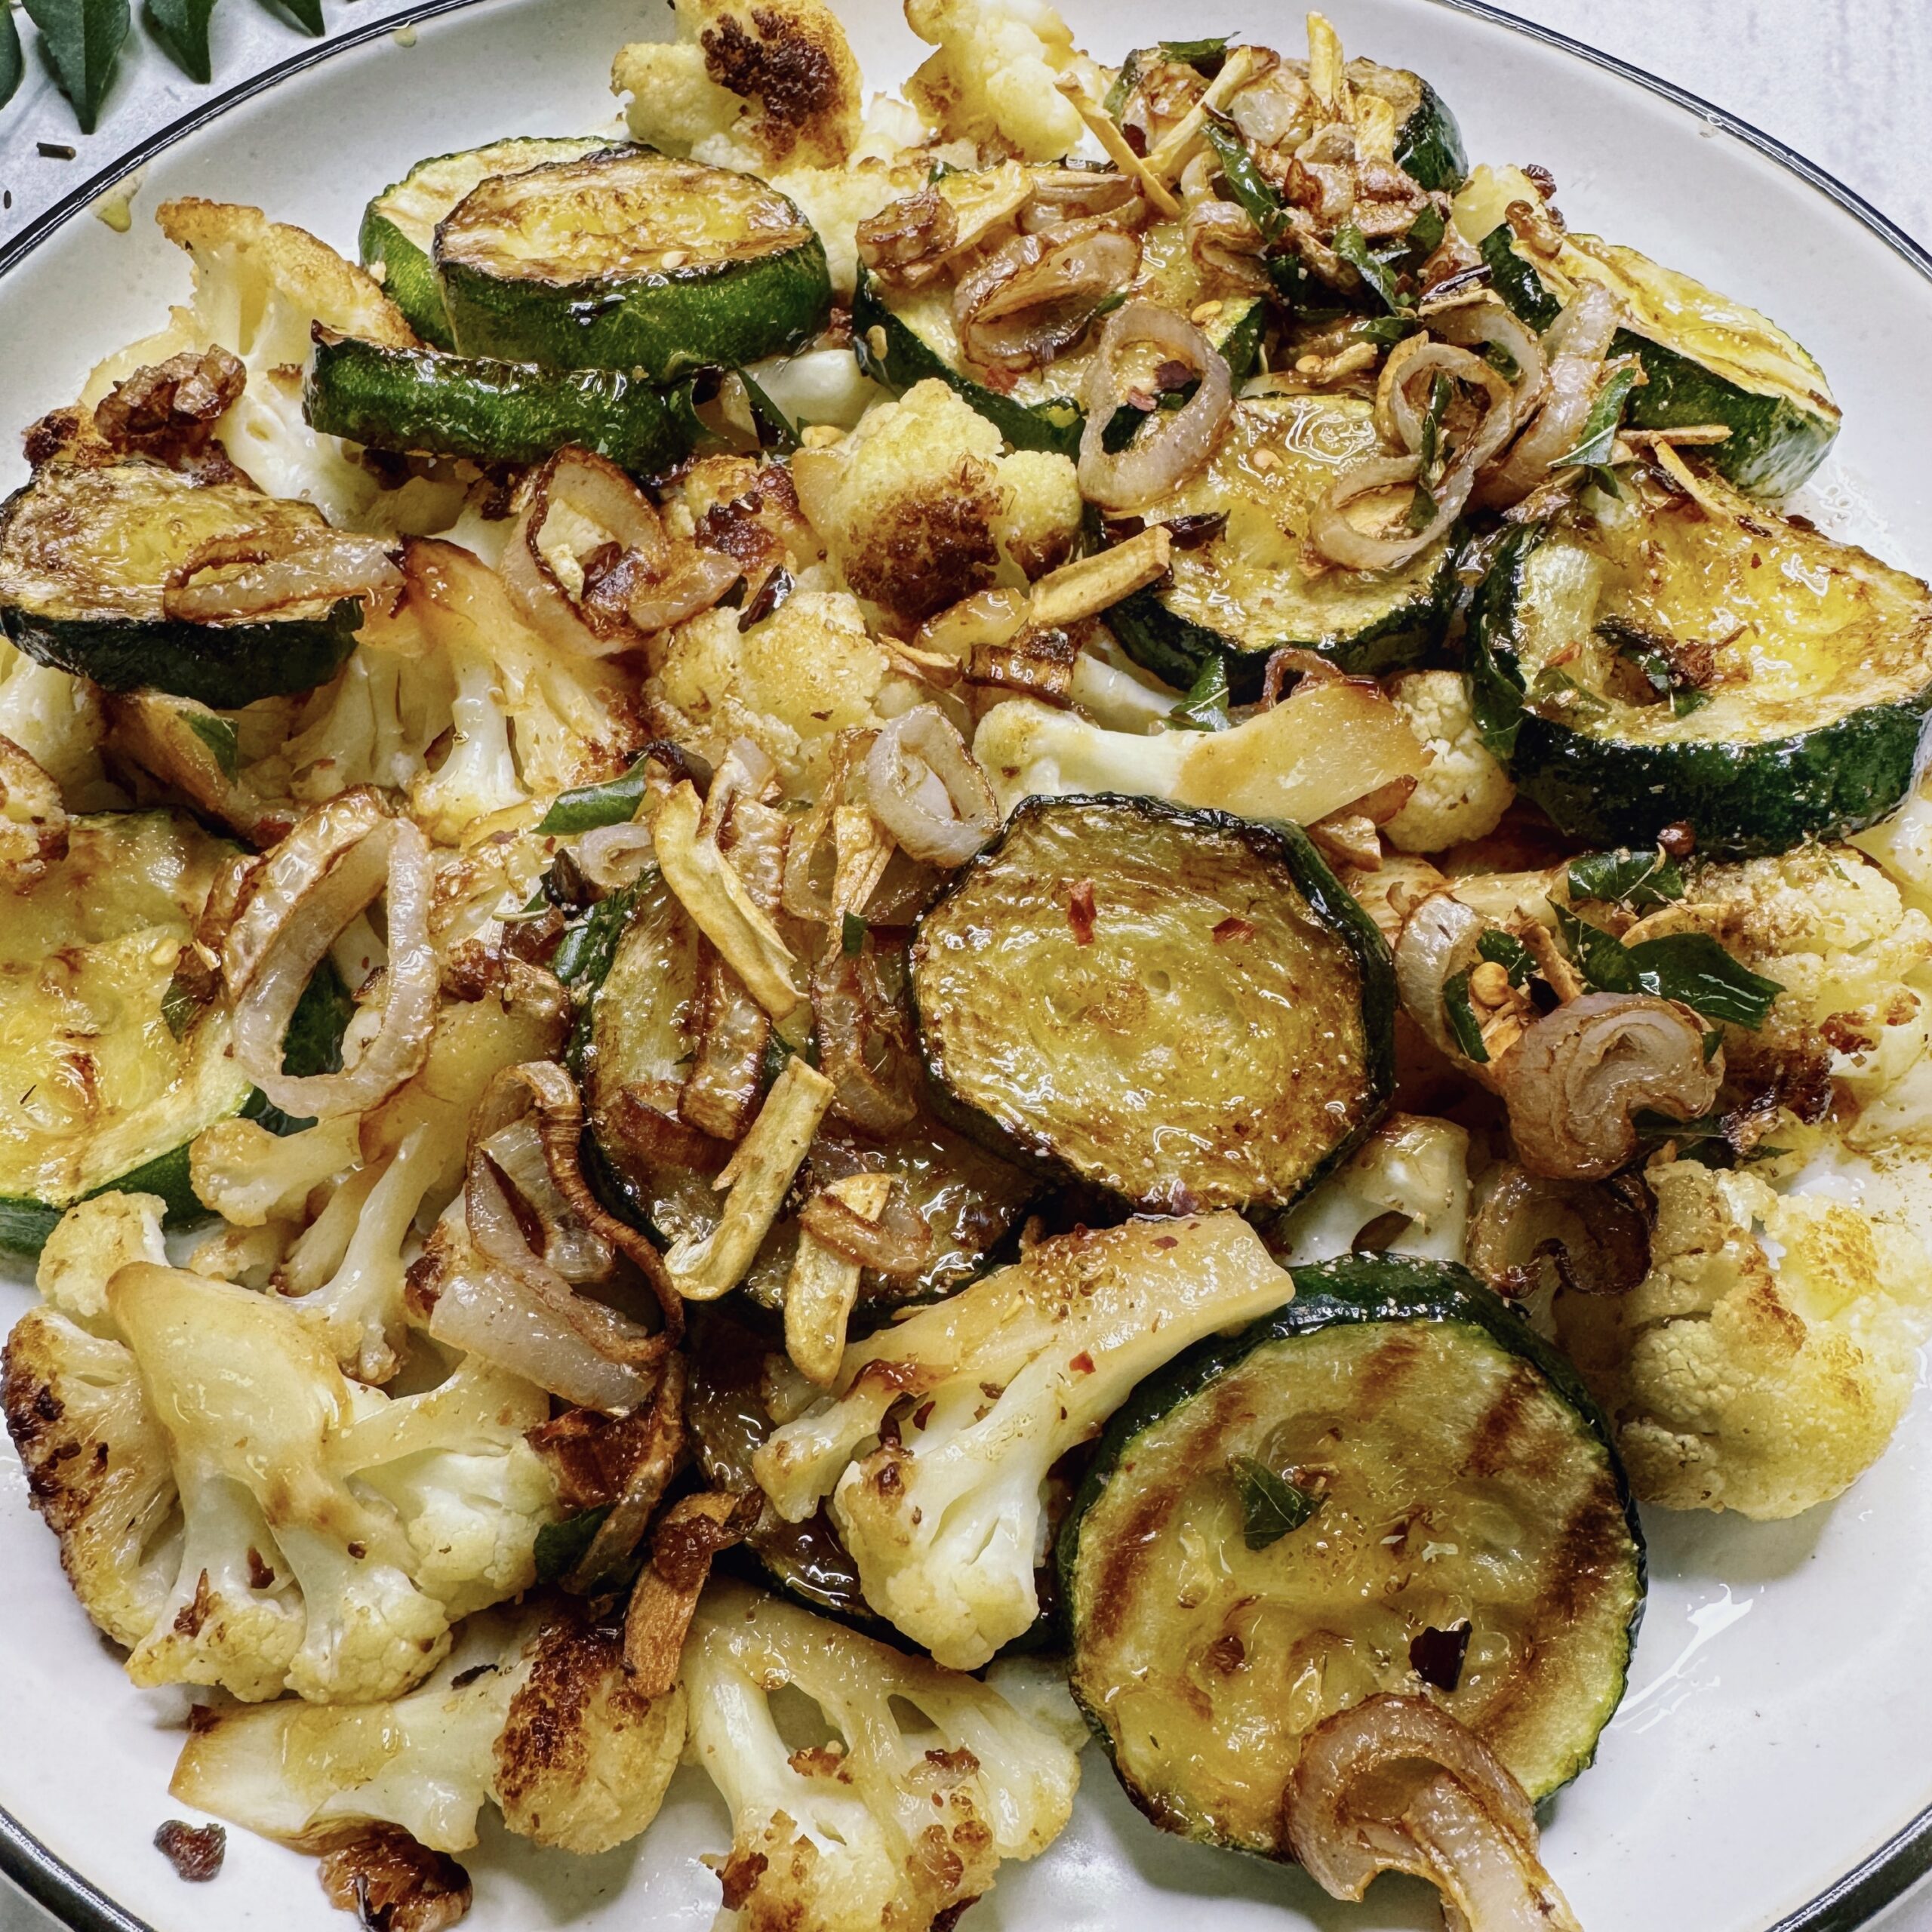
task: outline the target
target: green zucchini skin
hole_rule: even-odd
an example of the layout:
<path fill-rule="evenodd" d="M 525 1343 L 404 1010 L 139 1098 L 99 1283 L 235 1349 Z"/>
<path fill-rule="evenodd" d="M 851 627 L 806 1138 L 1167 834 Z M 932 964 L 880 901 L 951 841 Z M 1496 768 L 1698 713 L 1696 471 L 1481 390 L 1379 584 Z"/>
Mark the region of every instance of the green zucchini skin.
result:
<path fill-rule="evenodd" d="M 665 392 L 623 371 L 596 369 L 555 371 L 531 364 L 385 347 L 351 338 L 327 337 L 318 328 L 315 349 L 304 385 L 304 412 L 312 427 L 373 448 L 521 464 L 540 462 L 567 445 L 589 449 L 638 475 L 666 469 L 691 452 L 703 430 L 690 405 L 688 385 Z"/>
<path fill-rule="evenodd" d="M 878 285 L 861 264 L 858 271 L 852 318 L 853 344 L 863 371 L 880 386 L 900 394 L 924 380 L 942 380 L 995 426 L 1012 448 L 1042 451 L 1077 458 L 1085 420 L 1084 409 L 1075 396 L 1059 397 L 1036 403 L 1022 403 L 977 382 L 949 363 L 891 309 Z M 1255 365 L 1267 319 L 1265 304 L 1256 300 L 1249 306 L 1218 344 L 1236 384 L 1246 379 Z M 882 354 L 875 342 L 874 331 L 884 346 Z"/>
<path fill-rule="evenodd" d="M 1429 82 L 1417 76 L 1422 94 L 1418 105 L 1399 129 L 1394 151 L 1394 159 L 1424 189 L 1454 193 L 1467 178 L 1469 170 L 1466 148 L 1456 117 Z"/>
<path fill-rule="evenodd" d="M 1730 437 L 1700 452 L 1737 488 L 1760 500 L 1779 500 L 1797 489 L 1816 471 L 1837 437 L 1837 423 L 1801 409 L 1787 398 L 1750 392 L 1663 344 L 1620 328 L 1613 337 L 1608 355 L 1635 355 L 1643 368 L 1647 380 L 1629 392 L 1625 418 L 1632 428 L 1653 429 L 1720 423 L 1730 428 Z"/>
<path fill-rule="evenodd" d="M 238 709 L 263 697 L 305 692 L 331 681 L 353 652 L 363 614 L 360 600 L 346 598 L 335 603 L 325 617 L 223 626 L 95 618 L 64 619 L 12 607 L 0 608 L 0 626 L 15 646 L 39 663 L 90 679 L 110 691 L 152 688 L 220 709 Z"/>
<path fill-rule="evenodd" d="M 1910 786 L 1924 719 L 1932 706 L 1932 684 L 1896 703 L 1869 705 L 1804 732 L 1744 744 L 1700 739 L 1648 744 L 1595 736 L 1524 709 L 1522 679 L 1512 647 L 1524 565 L 1548 533 L 1549 525 L 1524 525 L 1505 538 L 1472 605 L 1468 634 L 1477 717 L 1491 750 L 1506 761 L 1516 785 L 1572 837 L 1603 846 L 1648 844 L 1668 826 L 1687 822 L 1696 830 L 1700 851 L 1714 858 L 1743 858 L 1780 854 L 1810 838 L 1838 836 L 1877 822 L 1894 810 Z"/>
<path fill-rule="evenodd" d="M 1144 588 L 1109 610 L 1106 621 L 1128 654 L 1145 669 L 1179 690 L 1188 690 L 1213 656 L 1223 659 L 1233 702 L 1249 703 L 1259 697 L 1266 663 L 1274 649 L 1291 647 L 1312 650 L 1329 658 L 1350 675 L 1379 676 L 1425 665 L 1435 655 L 1455 601 L 1458 549 L 1452 542 L 1424 594 L 1337 644 L 1333 639 L 1282 637 L 1265 650 L 1247 649 L 1226 635 L 1179 615 L 1163 602 L 1158 587 Z"/>
<path fill-rule="evenodd" d="M 365 211 L 358 239 L 361 260 L 375 273 L 418 337 L 433 347 L 453 352 L 455 345 L 432 254 L 401 226 L 402 204 L 415 200 L 419 218 L 432 205 L 439 219 L 480 180 L 500 174 L 517 172 L 551 160 L 581 158 L 611 145 L 600 138 L 509 139 L 473 149 L 428 158 L 371 201 Z"/>
<path fill-rule="evenodd" d="M 1349 1125 L 1300 1170 L 1284 1198 L 1269 1198 L 1265 1189 L 1249 1200 L 1259 1210 L 1290 1204 L 1349 1156 L 1371 1131 L 1393 1094 L 1395 994 L 1392 961 L 1379 931 L 1297 826 L 1259 823 L 1220 812 L 1189 811 L 1149 798 L 1097 794 L 1024 800 L 994 842 L 962 868 L 931 902 L 914 928 L 906 989 L 933 1111 L 941 1121 L 1051 1180 L 1095 1185 L 1149 1212 L 1174 1211 L 1181 1193 L 1194 1205 L 1207 1206 L 1166 1162 L 1145 1187 L 1115 1186 L 1087 1158 L 1069 1156 L 1056 1126 L 1041 1118 L 1047 1102 L 995 1112 L 961 1090 L 972 1075 L 948 1057 L 949 1017 L 934 1004 L 934 987 L 922 983 L 922 957 L 975 886 L 1042 822 L 1093 816 L 1115 833 L 1138 826 L 1150 836 L 1170 830 L 1199 833 L 1204 841 L 1232 841 L 1260 864 L 1284 871 L 1318 926 L 1339 943 L 1357 979 L 1361 1027 L 1360 1093 L 1350 1099 Z M 1109 886 L 1097 856 L 1086 876 L 1103 915 Z M 1130 1168 L 1138 1157 L 1131 1151 L 1120 1158 Z"/>
<path fill-rule="evenodd" d="M 650 149 L 632 146 L 486 180 L 457 205 L 437 227 L 433 256 L 455 346 L 464 355 L 534 363 L 549 368 L 631 371 L 651 382 L 669 383 L 701 367 L 734 367 L 801 348 L 823 328 L 830 315 L 831 289 L 824 245 L 795 205 L 761 183 L 755 185 L 789 213 L 795 235 L 789 245 L 741 260 L 704 254 L 674 267 L 611 267 L 587 275 L 518 269 L 491 233 L 514 225 L 520 208 L 535 208 L 548 195 L 552 226 L 568 226 L 558 205 L 611 183 L 635 197 L 656 171 L 664 170 L 666 197 L 703 198 L 695 173 L 738 190 L 744 177 L 671 160 Z"/>
<path fill-rule="evenodd" d="M 134 460 L 99 466 L 47 466 L 0 506 L 0 629 L 28 657 L 117 692 L 149 687 L 221 709 L 237 709 L 263 697 L 307 691 L 332 679 L 355 649 L 363 606 L 352 596 L 252 622 L 207 624 L 168 617 L 164 611 L 165 575 L 206 536 L 326 527 L 312 505 L 274 499 L 235 485 L 198 486 L 158 464 Z M 100 540 L 93 555 L 81 555 L 74 537 Z"/>
<path fill-rule="evenodd" d="M 1145 1433 L 1263 1349 L 1343 1326 L 1423 1324 L 1475 1331 L 1472 1337 L 1530 1365 L 1574 1417 L 1610 1477 L 1616 1528 L 1600 1521 L 1595 1527 L 1620 1540 L 1632 1603 L 1604 1667 L 1598 1725 L 1529 1795 L 1539 1802 L 1589 1766 L 1601 1730 L 1622 1697 L 1644 1605 L 1648 1576 L 1645 1543 L 1633 1496 L 1615 1450 L 1608 1420 L 1567 1360 L 1468 1271 L 1457 1266 L 1388 1255 L 1352 1255 L 1292 1270 L 1297 1291 L 1293 1301 L 1232 1337 L 1211 1337 L 1142 1383 L 1105 1428 L 1056 1541 L 1062 1643 L 1075 1657 L 1069 1687 L 1130 1798 L 1156 1825 L 1204 1841 L 1287 1859 L 1287 1847 L 1230 1840 L 1140 1789 L 1116 1758 L 1117 1741 L 1103 1715 L 1084 1697 L 1078 1657 L 1079 1571 L 1089 1518 L 1112 1483 L 1134 1483 L 1136 1446 Z"/>

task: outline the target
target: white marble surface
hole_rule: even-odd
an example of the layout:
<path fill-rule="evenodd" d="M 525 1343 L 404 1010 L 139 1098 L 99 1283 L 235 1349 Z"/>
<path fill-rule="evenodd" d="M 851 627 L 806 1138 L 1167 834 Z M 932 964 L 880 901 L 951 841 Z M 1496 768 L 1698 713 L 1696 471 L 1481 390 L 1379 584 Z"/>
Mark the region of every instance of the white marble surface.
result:
<path fill-rule="evenodd" d="M 1932 168 L 1923 133 L 1924 103 L 1932 97 L 1932 6 L 1925 0 L 1517 0 L 1517 13 L 1626 59 L 1726 108 L 1814 159 L 1922 241 L 1932 244 Z M 84 138 L 29 47 L 29 75 L 0 119 L 0 243 L 120 153 L 237 80 L 309 45 L 282 17 L 248 0 L 225 0 L 214 15 L 215 88 L 195 88 L 161 56 L 137 23 L 97 134 Z M 328 0 L 331 35 L 385 20 L 398 9 L 384 0 Z M 1921 1890 L 1881 1921 L 1882 1932 L 1932 1932 L 1932 1892 Z M 52 1932 L 50 1921 L 0 1886 L 0 1932 Z M 41 158 L 38 140 L 70 143 L 79 151 L 72 162 Z"/>

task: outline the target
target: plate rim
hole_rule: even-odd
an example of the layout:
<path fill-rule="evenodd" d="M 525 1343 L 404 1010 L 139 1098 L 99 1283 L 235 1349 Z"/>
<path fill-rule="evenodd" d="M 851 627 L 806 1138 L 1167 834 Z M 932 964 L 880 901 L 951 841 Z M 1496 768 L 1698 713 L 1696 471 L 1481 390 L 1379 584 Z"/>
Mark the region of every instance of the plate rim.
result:
<path fill-rule="evenodd" d="M 1742 141 L 1835 202 L 1932 284 L 1932 253 L 1872 203 L 1797 149 L 1688 89 L 1555 29 L 1514 14 L 1487 0 L 1426 0 L 1426 4 L 1497 25 L 1615 75 L 1678 106 Z M 51 235 L 128 174 L 235 106 L 349 50 L 405 26 L 475 5 L 478 0 L 413 0 L 414 3 L 306 47 L 204 101 L 149 136 L 37 215 L 0 248 L 0 278 L 4 278 Z M 1766 1929 L 1766 1932 L 1856 1932 L 1932 1872 L 1932 1803 L 1826 1890 Z M 0 1874 L 71 1932 L 153 1932 L 28 1831 L 0 1807 Z"/>

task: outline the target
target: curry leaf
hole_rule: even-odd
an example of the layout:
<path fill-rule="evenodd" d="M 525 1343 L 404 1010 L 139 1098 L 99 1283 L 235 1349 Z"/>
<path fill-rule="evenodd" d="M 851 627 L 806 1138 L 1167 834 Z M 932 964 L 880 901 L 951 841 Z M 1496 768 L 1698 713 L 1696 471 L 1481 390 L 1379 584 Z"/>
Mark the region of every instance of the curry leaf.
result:
<path fill-rule="evenodd" d="M 1414 309 L 1414 302 L 1404 299 L 1391 266 L 1373 253 L 1361 230 L 1352 223 L 1343 224 L 1334 234 L 1333 245 L 1335 254 L 1352 266 L 1391 312 L 1402 312 Z"/>
<path fill-rule="evenodd" d="M 736 372 L 745 392 L 747 405 L 761 451 L 789 455 L 801 447 L 797 429 L 752 377 L 742 368 Z"/>
<path fill-rule="evenodd" d="M 24 59 L 17 27 L 14 18 L 10 0 L 0 4 L 0 106 L 4 106 L 17 89 L 24 74 Z"/>
<path fill-rule="evenodd" d="M 1473 1006 L 1470 991 L 1470 971 L 1466 968 L 1450 977 L 1444 983 L 1442 994 L 1444 1018 L 1456 1044 L 1466 1058 L 1479 1065 L 1487 1062 L 1490 1057 Z"/>
<path fill-rule="evenodd" d="M 264 4 L 287 12 L 309 33 L 319 37 L 325 30 L 321 0 L 264 0 Z"/>
<path fill-rule="evenodd" d="M 1626 947 L 1614 935 L 1559 906 L 1555 908 L 1558 927 L 1587 985 L 1598 991 L 1650 995 L 1681 1002 L 1706 1019 L 1724 1021 L 1754 1030 L 1762 1026 L 1783 987 L 1780 983 L 1751 971 L 1707 934 L 1672 934 Z"/>
<path fill-rule="evenodd" d="M 534 1545 L 534 1558 L 538 1582 L 556 1584 L 577 1567 L 588 1552 L 597 1532 L 611 1512 L 609 1505 L 595 1507 L 543 1526 L 538 1531 Z"/>
<path fill-rule="evenodd" d="M 1217 652 L 1204 660 L 1185 699 L 1168 715 L 1170 725 L 1180 728 L 1208 731 L 1227 730 L 1230 724 L 1228 710 L 1229 693 L 1225 660 Z"/>
<path fill-rule="evenodd" d="M 643 799 L 646 786 L 645 760 L 640 757 L 625 774 L 615 779 L 561 792 L 536 828 L 540 834 L 571 835 L 608 825 L 627 823 L 634 818 Z"/>
<path fill-rule="evenodd" d="M 1251 1551 L 1263 1550 L 1306 1523 L 1319 1508 L 1321 1497 L 1286 1480 L 1254 1457 L 1239 1456 L 1231 1459 L 1228 1466 L 1240 1500 L 1244 1521 L 1244 1542 Z"/>
<path fill-rule="evenodd" d="M 325 956 L 313 972 L 297 1005 L 285 1037 L 282 1071 L 289 1076 L 303 1078 L 339 1072 L 343 1066 L 343 1041 L 355 1010 L 351 994 L 332 961 Z"/>
<path fill-rule="evenodd" d="M 1235 201 L 1247 214 L 1266 244 L 1278 240 L 1288 225 L 1287 210 L 1278 195 L 1257 168 L 1244 140 L 1234 128 L 1211 117 L 1204 125 L 1202 131 L 1220 162 L 1223 174 Z"/>
<path fill-rule="evenodd" d="M 1570 862 L 1566 877 L 1571 897 L 1620 904 L 1641 912 L 1683 899 L 1686 885 L 1680 868 L 1660 847 L 1642 850 L 1623 849 L 1584 855 Z"/>
<path fill-rule="evenodd" d="M 223 777 L 232 781 L 237 777 L 239 756 L 238 734 L 235 724 L 214 713 L 184 709 L 180 715 L 190 731 L 212 754 Z"/>
<path fill-rule="evenodd" d="M 1550 294 L 1534 267 L 1515 251 L 1514 232 L 1506 221 L 1492 229 L 1478 244 L 1478 252 L 1490 271 L 1491 285 L 1500 297 L 1517 316 L 1539 332 L 1548 328 L 1561 312 L 1561 304 Z"/>
<path fill-rule="evenodd" d="M 1477 951 L 1481 959 L 1504 966 L 1512 986 L 1520 986 L 1526 983 L 1534 968 L 1534 958 L 1523 942 L 1506 931 L 1494 928 L 1487 929 L 1478 937 Z"/>
<path fill-rule="evenodd" d="M 1158 43 L 1160 52 L 1169 61 L 1192 67 L 1206 78 L 1213 79 L 1225 63 L 1229 36 L 1223 35 L 1189 41 L 1168 41 Z"/>
<path fill-rule="evenodd" d="M 60 87 L 72 103 L 82 132 L 93 133 L 100 106 L 108 90 L 116 57 L 129 29 L 130 20 L 128 0 L 23 0 L 29 17 L 39 29 Z"/>
<path fill-rule="evenodd" d="M 1633 361 L 1611 372 L 1595 394 L 1577 444 L 1569 452 L 1555 460 L 1552 467 L 1580 465 L 1593 468 L 1607 464 L 1628 396 L 1638 380 L 1638 370 Z"/>
<path fill-rule="evenodd" d="M 863 953 L 868 930 L 866 921 L 861 917 L 848 911 L 842 914 L 841 934 L 841 950 L 844 956 L 850 958 L 857 957 Z"/>
<path fill-rule="evenodd" d="M 210 23 L 216 0 L 146 0 L 144 15 L 154 35 L 165 52 L 192 78 L 205 85 L 211 79 Z"/>

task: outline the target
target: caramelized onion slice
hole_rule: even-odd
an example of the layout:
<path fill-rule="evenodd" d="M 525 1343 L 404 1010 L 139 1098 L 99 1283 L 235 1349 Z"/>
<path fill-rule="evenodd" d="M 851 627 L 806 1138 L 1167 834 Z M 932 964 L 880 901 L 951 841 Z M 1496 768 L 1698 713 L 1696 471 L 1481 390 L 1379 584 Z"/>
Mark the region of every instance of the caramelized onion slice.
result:
<path fill-rule="evenodd" d="M 1647 995 L 1590 992 L 1573 1000 L 1532 1025 L 1499 1064 L 1497 1078 L 1521 1161 L 1531 1173 L 1555 1179 L 1595 1180 L 1613 1173 L 1633 1157 L 1638 1146 L 1637 1115 L 1653 1111 L 1683 1121 L 1708 1111 L 1715 1100 L 1722 1078 L 1722 1051 L 1706 1061 L 1704 1025 L 1690 1008 Z"/>
<path fill-rule="evenodd" d="M 1447 980 L 1476 961 L 1476 944 L 1487 922 L 1478 912 L 1445 891 L 1433 894 L 1410 912 L 1394 946 L 1397 988 L 1403 1007 L 1424 1035 L 1441 1052 L 1468 1068 L 1447 1027 L 1443 992 Z"/>
<path fill-rule="evenodd" d="M 1423 1698 L 1379 1695 L 1331 1716 L 1309 1734 L 1284 1797 L 1284 1823 L 1297 1860 L 1331 1897 L 1358 1902 L 1380 1872 L 1392 1869 L 1423 1878 L 1441 1892 L 1446 1921 L 1475 1932 L 1581 1932 L 1573 1913 L 1541 1864 L 1534 1813 L 1522 1789 L 1489 1746 L 1438 1706 Z"/>
<path fill-rule="evenodd" d="M 1513 446 L 1482 481 L 1480 501 L 1500 508 L 1518 502 L 1543 481 L 1580 440 L 1620 311 L 1616 299 L 1601 284 L 1587 282 L 1544 335 L 1543 345 L 1549 358 L 1543 390 L 1534 417 Z"/>
<path fill-rule="evenodd" d="M 382 539 L 320 528 L 287 548 L 271 549 L 262 538 L 248 535 L 220 538 L 205 545 L 170 573 L 163 589 L 163 611 L 168 617 L 185 622 L 212 624 L 238 622 L 268 615 L 295 603 L 331 602 L 356 597 L 388 608 L 403 586 L 403 576 Z M 233 574 L 197 583 L 202 572 L 233 568 Z"/>
<path fill-rule="evenodd" d="M 863 768 L 868 804 L 872 814 L 911 857 L 924 863 L 950 867 L 963 863 L 981 850 L 998 829 L 1000 817 L 992 789 L 955 729 L 934 705 L 917 706 L 881 728 L 866 755 Z"/>
<path fill-rule="evenodd" d="M 274 1104 L 291 1115 L 327 1118 L 364 1111 L 391 1094 L 422 1065 L 434 1024 L 438 975 L 427 931 L 433 884 L 427 841 L 413 823 L 390 816 L 374 791 L 359 787 L 310 812 L 263 860 L 251 881 L 252 891 L 223 941 L 222 969 L 237 1061 Z M 334 939 L 380 894 L 385 896 L 388 949 L 380 1025 L 353 1066 L 334 1074 L 294 1078 L 281 1072 L 286 1030 L 311 977 Z"/>
<path fill-rule="evenodd" d="M 1347 513 L 1354 503 L 1417 481 L 1421 468 L 1418 456 L 1371 458 L 1344 472 L 1310 518 L 1309 539 L 1324 558 L 1346 568 L 1366 571 L 1395 570 L 1410 561 L 1450 528 L 1468 500 L 1473 480 L 1468 467 L 1460 463 L 1451 469 L 1434 494 L 1437 509 L 1421 529 L 1390 534 L 1364 530 Z"/>
<path fill-rule="evenodd" d="M 529 624 L 557 648 L 576 655 L 601 658 L 632 648 L 641 641 L 624 598 L 617 595 L 586 596 L 586 559 L 612 545 L 645 571 L 663 567 L 670 548 L 657 510 L 625 472 L 608 459 L 580 448 L 568 448 L 558 451 L 530 476 L 503 554 L 500 574 Z"/>
<path fill-rule="evenodd" d="M 839 928 L 829 928 L 811 979 L 811 998 L 819 1044 L 820 1069 L 833 1085 L 832 1109 L 863 1131 L 882 1140 L 908 1127 L 916 1116 L 915 1075 L 906 1028 L 897 1008 L 878 984 L 876 958 L 870 935 L 857 955 L 847 954 Z"/>
<path fill-rule="evenodd" d="M 1143 300 L 1127 302 L 1109 318 L 1087 378 L 1082 400 L 1088 414 L 1078 456 L 1078 478 L 1082 495 L 1106 510 L 1132 513 L 1175 489 L 1210 459 L 1232 411 L 1232 381 L 1227 364 L 1199 329 L 1174 312 Z M 1177 411 L 1150 411 L 1150 420 L 1124 450 L 1109 452 L 1103 440 L 1115 411 L 1128 404 L 1131 383 L 1122 365 L 1131 351 L 1156 351 L 1161 359 L 1180 361 L 1200 380 L 1195 393 Z"/>
<path fill-rule="evenodd" d="M 1653 1206 L 1641 1177 L 1626 1174 L 1599 1182 L 1560 1181 L 1537 1175 L 1506 1161 L 1484 1176 L 1470 1223 L 1467 1253 L 1469 1266 L 1500 1294 L 1515 1299 L 1541 1286 L 1546 1261 L 1565 1290 L 1576 1294 L 1614 1294 L 1628 1292 L 1649 1272 Z"/>
<path fill-rule="evenodd" d="M 968 360 L 983 368 L 1019 375 L 1049 362 L 1085 334 L 1100 300 L 1128 285 L 1139 266 L 1139 238 L 1106 222 L 1080 220 L 1015 236 L 959 281 L 954 297 L 954 315 L 962 349 Z"/>

